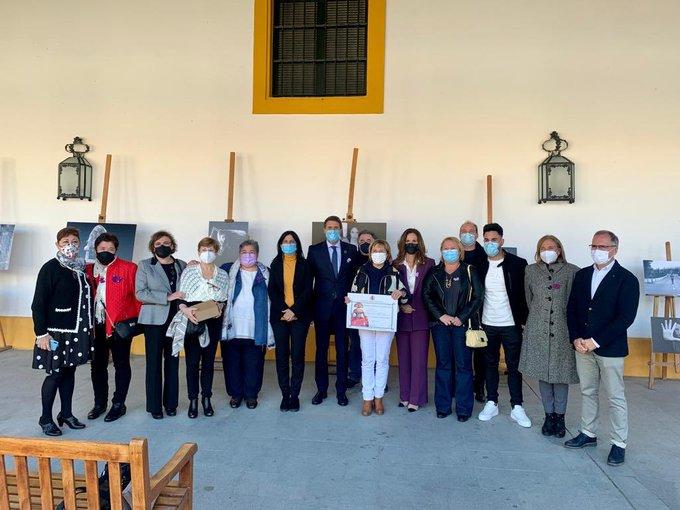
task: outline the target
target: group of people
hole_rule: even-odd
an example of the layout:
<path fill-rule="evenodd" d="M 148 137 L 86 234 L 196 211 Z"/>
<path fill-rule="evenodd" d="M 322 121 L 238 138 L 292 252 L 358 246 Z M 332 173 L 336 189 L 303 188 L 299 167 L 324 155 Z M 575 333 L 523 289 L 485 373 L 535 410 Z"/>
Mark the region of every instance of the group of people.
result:
<path fill-rule="evenodd" d="M 219 343 L 230 407 L 255 409 L 262 385 L 265 351 L 274 347 L 282 411 L 298 411 L 305 366 L 305 344 L 313 321 L 316 346 L 315 371 L 316 392 L 310 403 L 320 406 L 328 397 L 330 336 L 334 336 L 337 404 L 348 406 L 347 388 L 362 383 L 362 415 L 383 414 L 392 339 L 396 336 L 399 376 L 399 406 L 415 413 L 428 402 L 428 374 L 429 340 L 432 336 L 436 358 L 434 404 L 438 419 L 455 413 L 461 423 L 471 418 L 475 400 L 485 404 L 477 418 L 487 422 L 499 414 L 499 369 L 501 346 L 504 352 L 510 398 L 510 418 L 524 428 L 532 425 L 523 407 L 522 375 L 538 379 L 545 415 L 541 431 L 546 436 L 564 437 L 569 384 L 580 383 L 583 403 L 580 433 L 564 445 L 572 449 L 596 445 L 600 385 L 606 390 L 609 401 L 612 445 L 608 460 L 613 466 L 624 462 L 627 439 L 627 412 L 623 378 L 623 358 L 628 354 L 627 329 L 635 319 L 639 297 L 638 280 L 615 260 L 619 240 L 611 231 L 596 231 L 590 246 L 594 264 L 582 269 L 568 263 L 562 243 L 552 234 L 539 238 L 532 264 L 504 249 L 504 228 L 493 222 L 481 230 L 469 220 L 460 227 L 458 235 L 442 239 L 436 261 L 428 255 L 421 233 L 413 227 L 402 232 L 393 258 L 390 244 L 366 230 L 358 233 L 358 247 L 341 240 L 342 222 L 336 215 L 324 220 L 325 241 L 310 246 L 305 258 L 298 235 L 292 230 L 280 234 L 276 255 L 268 267 L 259 260 L 259 243 L 250 239 L 240 244 L 238 261 L 216 267 L 219 243 L 208 236 L 198 241 L 196 259 L 187 263 L 174 257 L 178 244 L 167 230 L 154 233 L 148 244 L 151 257 L 136 264 L 117 257 L 118 238 L 103 232 L 95 241 L 96 262 L 86 265 L 79 257 L 79 231 L 68 227 L 57 232 L 56 255 L 40 269 L 32 308 L 36 338 L 32 367 L 47 371 L 42 388 L 42 413 L 39 424 L 46 435 L 60 435 L 63 424 L 75 430 L 86 426 L 71 413 L 75 367 L 90 361 L 95 403 L 87 418 L 114 421 L 126 414 L 125 402 L 131 378 L 130 353 L 132 338 L 143 331 L 146 351 L 146 409 L 155 420 L 177 414 L 179 352 L 185 352 L 189 418 L 199 416 L 199 392 L 204 416 L 213 416 L 212 393 L 216 352 Z M 346 328 L 348 292 L 389 295 L 400 307 L 396 333 Z M 474 349 L 466 341 L 466 330 L 484 330 L 488 346 Z M 115 371 L 115 389 L 110 410 L 107 366 L 110 353 Z M 54 423 L 52 409 L 58 391 L 62 407 Z"/>

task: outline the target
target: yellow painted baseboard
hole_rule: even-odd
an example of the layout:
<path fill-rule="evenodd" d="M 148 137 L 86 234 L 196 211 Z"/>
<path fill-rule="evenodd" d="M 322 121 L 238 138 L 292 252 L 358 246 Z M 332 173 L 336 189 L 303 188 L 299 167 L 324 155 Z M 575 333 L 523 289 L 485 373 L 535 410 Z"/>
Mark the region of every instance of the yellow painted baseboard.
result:
<path fill-rule="evenodd" d="M 17 317 L 7 316 L 0 319 L 6 343 L 16 349 L 25 350 L 32 349 L 35 341 L 32 319 L 28 317 Z M 650 341 L 646 338 L 629 338 L 630 355 L 625 360 L 625 376 L 648 377 L 648 363 L 650 355 Z M 314 361 L 315 355 L 314 329 L 312 326 L 309 333 L 305 353 L 305 357 L 308 362 Z M 140 356 L 145 353 L 143 336 L 138 336 L 133 340 L 132 353 Z M 396 342 L 393 342 L 390 360 L 392 365 L 397 365 Z M 680 373 L 676 373 L 673 367 L 668 367 L 668 379 L 680 379 Z M 429 356 L 429 367 L 434 368 L 435 362 L 434 349 L 430 345 Z M 330 362 L 335 362 L 335 354 L 332 346 L 329 350 L 329 358 Z M 266 358 L 273 361 L 275 355 L 274 351 L 268 351 Z M 656 377 L 661 377 L 661 368 L 656 368 Z M 656 355 L 660 359 L 662 355 Z M 672 360 L 672 354 L 668 358 Z"/>

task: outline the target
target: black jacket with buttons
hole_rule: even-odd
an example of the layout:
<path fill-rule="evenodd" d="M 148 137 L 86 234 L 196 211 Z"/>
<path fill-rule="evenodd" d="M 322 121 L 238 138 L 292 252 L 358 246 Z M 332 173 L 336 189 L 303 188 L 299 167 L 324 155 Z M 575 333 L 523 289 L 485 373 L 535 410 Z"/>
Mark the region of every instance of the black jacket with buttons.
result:
<path fill-rule="evenodd" d="M 516 326 L 525 326 L 528 314 L 524 285 L 525 274 L 525 270 L 528 264 L 525 259 L 508 252 L 504 250 L 504 259 L 499 265 L 503 271 L 506 289 L 514 321 Z M 488 258 L 485 264 L 478 268 L 481 274 L 482 281 L 484 282 L 489 268 Z"/>

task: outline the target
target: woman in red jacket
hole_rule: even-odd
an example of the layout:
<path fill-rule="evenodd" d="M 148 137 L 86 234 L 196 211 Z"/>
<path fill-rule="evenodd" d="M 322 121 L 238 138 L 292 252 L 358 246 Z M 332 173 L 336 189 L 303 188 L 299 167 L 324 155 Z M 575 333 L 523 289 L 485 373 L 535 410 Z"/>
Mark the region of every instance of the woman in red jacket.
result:
<path fill-rule="evenodd" d="M 135 280 L 137 267 L 135 263 L 121 259 L 116 256 L 119 244 L 118 237 L 109 233 L 102 233 L 95 241 L 96 262 L 86 266 L 86 272 L 93 283 L 95 291 L 94 305 L 95 313 L 95 334 L 93 359 L 91 363 L 91 376 L 94 393 L 94 406 L 88 415 L 88 419 L 96 419 L 106 411 L 108 396 L 108 370 L 109 350 L 112 356 L 115 372 L 115 389 L 110 410 L 105 417 L 106 422 L 115 421 L 126 413 L 125 402 L 131 379 L 130 353 L 134 330 L 141 305 L 135 297 Z"/>

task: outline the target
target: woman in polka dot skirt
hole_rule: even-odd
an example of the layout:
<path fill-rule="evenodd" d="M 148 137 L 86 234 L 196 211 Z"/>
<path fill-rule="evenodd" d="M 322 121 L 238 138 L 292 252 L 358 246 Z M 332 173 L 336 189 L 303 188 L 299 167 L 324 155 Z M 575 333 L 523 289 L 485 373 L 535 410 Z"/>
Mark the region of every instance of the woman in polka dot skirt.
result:
<path fill-rule="evenodd" d="M 78 257 L 80 242 L 78 229 L 64 228 L 57 233 L 57 253 L 55 257 L 43 265 L 38 275 L 32 309 L 36 340 L 33 359 L 33 368 L 46 371 L 47 375 L 42 386 L 42 413 L 39 422 L 44 434 L 57 437 L 62 434 L 60 427 L 65 424 L 72 429 L 80 429 L 86 427 L 72 413 L 72 402 L 76 367 L 89 361 L 93 347 L 92 298 L 91 288 L 84 271 L 84 261 Z M 52 419 L 52 408 L 58 391 L 62 408 L 57 417 L 58 427 Z"/>

